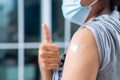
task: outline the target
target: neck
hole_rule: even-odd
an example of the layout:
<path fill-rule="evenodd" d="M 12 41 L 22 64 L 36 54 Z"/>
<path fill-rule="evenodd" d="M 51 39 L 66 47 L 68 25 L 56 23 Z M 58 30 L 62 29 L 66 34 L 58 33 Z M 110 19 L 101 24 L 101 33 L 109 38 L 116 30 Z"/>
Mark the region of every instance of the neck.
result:
<path fill-rule="evenodd" d="M 96 15 L 96 13 L 98 10 L 98 8 L 93 8 L 93 9 L 87 19 L 86 22 L 90 21 L 96 17 L 99 16 L 106 14 L 108 14 L 108 16 L 111 12 L 109 8 L 109 6 L 107 6 L 102 12 L 101 11 L 99 15 Z"/>

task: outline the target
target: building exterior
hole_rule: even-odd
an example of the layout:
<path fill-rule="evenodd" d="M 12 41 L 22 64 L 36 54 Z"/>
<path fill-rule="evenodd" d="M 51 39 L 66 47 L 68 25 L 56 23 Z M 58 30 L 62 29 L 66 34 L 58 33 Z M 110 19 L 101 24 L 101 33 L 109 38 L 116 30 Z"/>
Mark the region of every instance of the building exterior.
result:
<path fill-rule="evenodd" d="M 37 58 L 38 54 L 38 49 L 40 44 L 42 40 L 42 33 L 41 24 L 44 23 L 48 25 L 51 31 L 51 35 L 54 43 L 58 45 L 60 49 L 61 54 L 63 53 L 69 42 L 71 37 L 75 31 L 76 31 L 79 26 L 72 23 L 67 22 L 69 21 L 64 20 L 61 9 L 62 1 L 63 0 L 10 0 L 6 1 L 4 0 L 0 0 L 0 45 L 0 80 L 39 80 L 40 78 L 40 74 L 38 66 Z"/>

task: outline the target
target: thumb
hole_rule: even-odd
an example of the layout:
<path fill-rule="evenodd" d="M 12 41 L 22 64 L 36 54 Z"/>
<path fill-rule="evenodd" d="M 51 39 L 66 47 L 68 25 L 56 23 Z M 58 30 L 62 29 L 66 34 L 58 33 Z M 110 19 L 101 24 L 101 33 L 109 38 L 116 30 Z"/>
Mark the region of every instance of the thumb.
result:
<path fill-rule="evenodd" d="M 42 26 L 43 32 L 43 42 L 52 42 L 52 40 L 50 34 L 50 29 L 46 26 L 48 25 L 43 24 Z"/>

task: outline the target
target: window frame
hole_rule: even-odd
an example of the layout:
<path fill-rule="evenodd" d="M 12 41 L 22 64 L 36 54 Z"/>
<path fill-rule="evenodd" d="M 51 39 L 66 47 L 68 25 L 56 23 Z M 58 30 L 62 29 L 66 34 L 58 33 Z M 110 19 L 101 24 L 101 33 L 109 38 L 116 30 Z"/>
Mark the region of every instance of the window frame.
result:
<path fill-rule="evenodd" d="M 25 50 L 26 49 L 38 49 L 40 44 L 40 42 L 25 42 L 24 39 L 25 36 L 24 31 L 24 0 L 18 0 L 18 42 L 16 43 L 0 43 L 0 47 L 1 51 L 3 49 L 7 50 L 8 49 L 14 49 L 12 50 L 17 49 L 18 51 L 18 80 L 24 80 L 24 69 L 25 63 L 24 65 L 25 56 L 24 58 Z M 40 0 L 41 4 L 40 3 L 41 7 L 41 23 L 44 23 L 48 25 L 51 31 L 52 29 L 52 0 Z M 60 47 L 58 48 L 63 48 L 65 49 L 67 47 L 70 40 L 71 32 L 71 23 L 69 23 L 69 22 L 65 20 L 64 29 L 65 32 L 64 37 L 64 42 L 57 42 L 54 44 L 56 44 Z M 43 38 L 42 37 L 43 32 L 41 31 L 41 38 L 40 36 L 41 42 Z M 41 29 L 42 31 L 41 27 L 40 25 L 40 31 Z M 51 32 L 51 37 L 52 35 L 52 30 Z"/>

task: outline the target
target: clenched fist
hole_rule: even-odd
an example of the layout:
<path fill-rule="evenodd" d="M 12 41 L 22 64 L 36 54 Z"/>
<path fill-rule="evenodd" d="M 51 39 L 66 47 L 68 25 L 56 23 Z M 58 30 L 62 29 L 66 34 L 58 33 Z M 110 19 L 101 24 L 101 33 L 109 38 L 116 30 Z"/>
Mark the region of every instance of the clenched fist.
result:
<path fill-rule="evenodd" d="M 60 54 L 58 46 L 52 43 L 52 40 L 50 35 L 50 31 L 48 27 L 46 25 L 42 25 L 43 31 L 43 41 L 40 46 L 39 49 L 39 56 L 38 57 L 39 65 L 41 69 L 50 70 L 56 69 L 58 67 L 60 60 Z"/>

